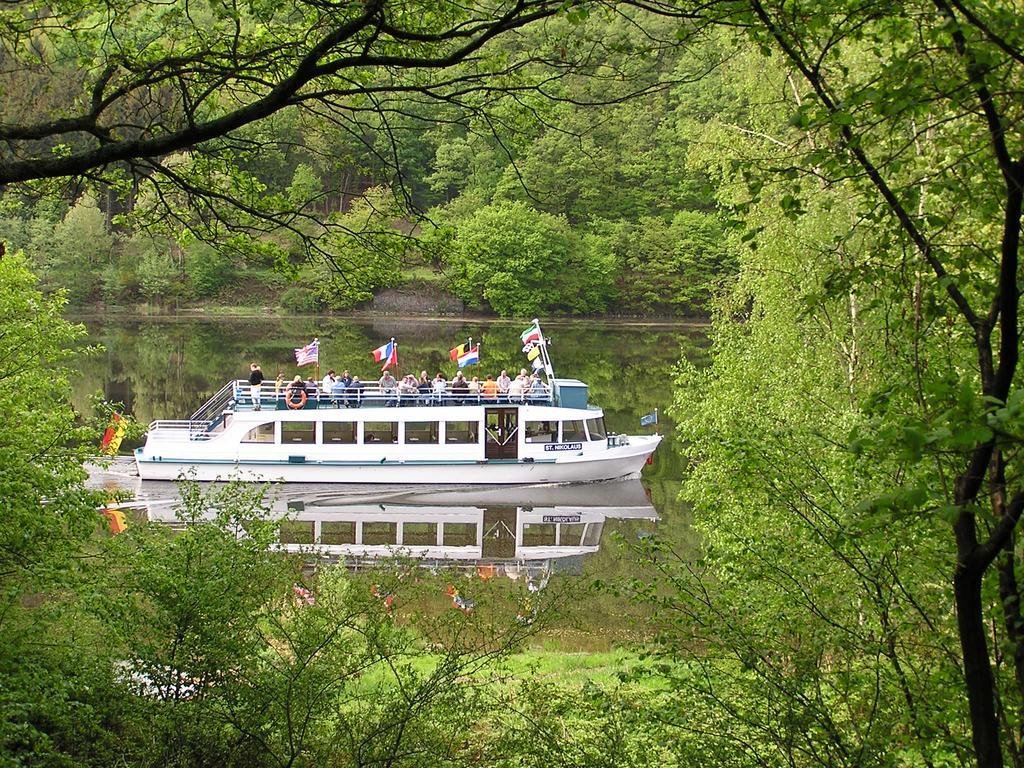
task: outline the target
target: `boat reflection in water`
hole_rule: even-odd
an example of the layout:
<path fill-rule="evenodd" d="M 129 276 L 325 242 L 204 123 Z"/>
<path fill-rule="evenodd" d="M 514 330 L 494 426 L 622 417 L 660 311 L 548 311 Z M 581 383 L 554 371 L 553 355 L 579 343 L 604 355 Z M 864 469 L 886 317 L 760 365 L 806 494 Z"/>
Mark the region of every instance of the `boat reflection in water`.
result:
<path fill-rule="evenodd" d="M 482 575 L 532 576 L 540 572 L 581 572 L 583 557 L 598 551 L 607 520 L 657 521 L 658 515 L 638 479 L 587 484 L 495 487 L 375 487 L 338 493 L 338 486 L 284 485 L 270 489 L 271 513 L 282 520 L 279 546 L 285 551 L 307 553 L 321 560 L 342 563 L 351 568 L 364 568 L 381 560 L 398 557 L 416 559 L 422 567 L 474 569 Z M 123 505 L 143 510 L 151 520 L 178 526 L 176 484 L 133 480 L 135 501 Z"/>
<path fill-rule="evenodd" d="M 515 577 L 525 570 L 578 570 L 582 556 L 598 552 L 606 519 L 658 519 L 638 480 L 586 486 L 507 488 L 489 491 L 474 490 L 416 491 L 401 498 L 378 503 L 340 504 L 330 499 L 286 502 L 290 518 L 282 524 L 281 547 L 293 552 L 313 547 L 319 555 L 356 567 L 388 557 L 412 557 L 429 567 L 461 566 Z"/>

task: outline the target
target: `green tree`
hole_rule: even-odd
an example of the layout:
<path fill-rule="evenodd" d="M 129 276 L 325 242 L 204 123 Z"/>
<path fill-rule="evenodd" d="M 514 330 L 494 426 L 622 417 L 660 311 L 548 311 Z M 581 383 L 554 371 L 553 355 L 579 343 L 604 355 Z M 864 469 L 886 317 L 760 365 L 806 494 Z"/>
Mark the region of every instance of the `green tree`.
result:
<path fill-rule="evenodd" d="M 59 631 L 60 597 L 83 567 L 84 546 L 99 525 L 98 509 L 102 495 L 84 488 L 83 459 L 95 450 L 101 433 L 91 419 L 84 424 L 70 406 L 69 361 L 80 348 L 85 328 L 61 318 L 66 302 L 63 294 L 43 295 L 22 254 L 8 252 L 0 261 L 0 333 L 6 349 L 0 359 L 0 403 L 8 425 L 0 436 L 0 491 L 5 503 L 0 529 L 0 752 L 5 760 L 46 760 L 54 743 L 48 726 L 78 719 L 78 727 L 86 740 L 96 735 L 91 747 L 102 763 L 108 744 L 94 732 L 96 708 L 108 689 L 102 666 L 81 653 L 72 634 Z"/>
<path fill-rule="evenodd" d="M 66 287 L 70 302 L 78 304 L 97 299 L 100 293 L 102 271 L 112 260 L 114 240 L 106 227 L 104 215 L 97 206 L 95 200 L 84 198 L 74 205 L 52 231 L 53 244 L 50 258 L 46 261 L 44 274 L 50 289 Z"/>
<path fill-rule="evenodd" d="M 832 366 L 814 366 L 831 380 L 828 395 L 806 397 L 804 408 L 826 414 L 844 398 L 851 417 L 849 434 L 821 426 L 821 450 L 844 449 L 866 467 L 828 471 L 812 462 L 778 464 L 776 443 L 792 413 L 735 434 L 725 416 L 786 394 L 793 382 L 740 382 L 728 354 L 714 368 L 727 376 L 708 404 L 721 435 L 702 434 L 701 466 L 727 468 L 738 439 L 750 447 L 737 475 L 759 480 L 759 496 L 736 492 L 751 520 L 774 508 L 774 492 L 794 524 L 802 524 L 801 548 L 817 535 L 840 562 L 849 545 L 870 536 L 867 571 L 909 557 L 925 572 L 936 567 L 929 545 L 949 575 L 934 609 L 908 604 L 930 633 L 944 634 L 937 618 L 954 616 L 967 709 L 947 714 L 947 721 L 966 720 L 978 765 L 1002 766 L 1004 754 L 1019 756 L 1024 682 L 1015 533 L 1024 502 L 1019 469 L 1019 252 L 1024 172 L 1020 90 L 1024 25 L 1008 5 L 971 9 L 958 3 L 902 4 L 879 10 L 863 3 L 774 5 L 754 1 L 721 3 L 698 11 L 705 22 L 745 26 L 753 43 L 780 60 L 775 92 L 792 95 L 788 124 L 770 119 L 771 106 L 751 114 L 738 160 L 748 183 L 745 201 L 734 195 L 739 213 L 758 211 L 745 238 L 752 251 L 744 270 L 785 280 L 807 314 L 834 339 Z M 780 316 L 776 300 L 758 289 L 718 320 L 752 365 L 766 353 L 741 340 L 753 336 L 763 312 L 798 351 L 816 348 L 803 319 Z M 831 233 L 793 230 L 785 264 L 764 253 L 765 243 L 780 234 L 771 219 L 796 221 L 838 213 L 846 220 Z M 937 693 L 904 691 L 909 725 L 923 722 L 925 738 L 937 716 L 920 721 L 909 709 Z M 823 631 L 835 622 L 829 606 L 800 633 Z M 813 502 L 815 514 L 837 513 L 810 530 L 799 515 Z M 885 638 L 886 598 L 900 587 L 882 590 L 876 637 Z M 812 478 L 831 499 L 825 506 L 814 492 L 800 493 L 803 480 Z M 807 356 L 778 358 L 780 367 L 796 376 Z M 931 527 L 951 522 L 952 535 L 935 544 Z M 701 402 L 687 402 L 680 412 L 703 418 Z M 954 754 L 961 743 L 954 728 L 943 741 Z M 756 545 L 753 553 L 770 564 L 773 551 Z M 841 731 L 829 731 L 828 740 L 839 748 Z M 863 581 L 863 599 L 874 585 Z M 797 571 L 776 578 L 800 578 Z M 730 177 L 727 159 L 719 166 Z"/>
<path fill-rule="evenodd" d="M 494 204 L 481 209 L 456 225 L 457 235 L 453 246 L 446 255 L 455 292 L 470 305 L 481 307 L 488 306 L 501 316 L 527 316 L 545 311 L 600 311 L 611 288 L 607 267 L 601 265 L 599 254 L 583 249 L 564 219 L 539 212 L 520 202 Z"/>

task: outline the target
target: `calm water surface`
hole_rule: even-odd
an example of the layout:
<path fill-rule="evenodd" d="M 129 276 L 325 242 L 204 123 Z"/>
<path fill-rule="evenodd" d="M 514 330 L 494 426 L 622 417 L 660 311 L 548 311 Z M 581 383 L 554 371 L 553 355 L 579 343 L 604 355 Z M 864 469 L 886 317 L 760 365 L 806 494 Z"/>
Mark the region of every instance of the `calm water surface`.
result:
<path fill-rule="evenodd" d="M 688 513 L 676 500 L 684 466 L 666 411 L 671 402 L 672 370 L 682 356 L 699 363 L 705 358 L 705 329 L 691 325 L 651 325 L 587 321 L 547 322 L 543 324 L 556 376 L 580 379 L 590 385 L 590 401 L 603 407 L 608 430 L 634 434 L 654 431 L 639 426 L 639 416 L 659 409 L 659 431 L 666 436 L 640 481 L 575 486 L 570 490 L 485 490 L 296 485 L 273 490 L 275 510 L 292 518 L 282 537 L 287 545 L 301 547 L 317 540 L 328 554 L 353 562 L 370 559 L 398 537 L 405 546 L 428 548 L 438 559 L 466 567 L 494 567 L 510 576 L 545 568 L 606 576 L 620 567 L 610 542 L 615 532 L 627 539 L 644 535 L 657 524 L 659 535 L 684 540 L 689 530 Z M 295 368 L 293 349 L 319 337 L 321 372 L 346 369 L 368 381 L 380 377 L 370 351 L 394 337 L 399 345 L 399 374 L 442 371 L 449 379 L 457 370 L 447 351 L 470 338 L 481 343 L 481 363 L 464 371 L 482 377 L 528 366 L 519 337 L 525 323 L 391 317 L 374 320 L 308 318 L 298 319 L 83 319 L 92 342 L 105 348 L 99 355 L 83 360 L 73 389 L 76 407 L 87 410 L 90 395 L 99 391 L 109 400 L 121 402 L 140 421 L 187 418 L 230 378 L 247 378 L 249 361 L 259 361 L 270 379 L 280 370 L 288 379 L 313 367 Z M 131 488 L 152 518 L 172 520 L 173 484 L 142 483 L 128 475 L 129 462 L 124 460 L 96 482 Z"/>

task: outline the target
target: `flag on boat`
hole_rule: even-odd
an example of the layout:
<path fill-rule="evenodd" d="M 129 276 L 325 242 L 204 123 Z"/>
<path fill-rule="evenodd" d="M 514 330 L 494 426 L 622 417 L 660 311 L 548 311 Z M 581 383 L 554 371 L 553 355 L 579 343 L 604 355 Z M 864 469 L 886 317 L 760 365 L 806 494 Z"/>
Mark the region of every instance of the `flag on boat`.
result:
<path fill-rule="evenodd" d="M 542 370 L 544 366 L 542 361 L 539 357 L 532 360 L 532 367 L 534 371 L 538 371 Z"/>
<path fill-rule="evenodd" d="M 103 455 L 116 455 L 128 427 L 128 421 L 115 411 L 114 411 L 102 438 L 100 450 Z"/>
<path fill-rule="evenodd" d="M 300 348 L 294 350 L 297 366 L 303 366 L 312 363 L 318 363 L 319 341 L 315 338 L 312 342 Z"/>
<path fill-rule="evenodd" d="M 478 364 L 480 359 L 479 356 L 479 346 L 477 346 L 468 350 L 458 357 L 457 362 L 459 369 L 471 364 Z"/>
<path fill-rule="evenodd" d="M 649 414 L 640 417 L 640 425 L 645 426 L 658 425 L 658 410 L 656 409 Z"/>
<path fill-rule="evenodd" d="M 391 341 L 372 351 L 375 362 L 384 362 L 384 364 L 381 370 L 386 370 L 389 366 L 398 366 L 397 347 L 397 343 L 392 339 Z"/>
<path fill-rule="evenodd" d="M 468 351 L 469 347 L 468 343 L 458 345 L 450 350 L 450 357 L 452 362 L 455 362 Z"/>
<path fill-rule="evenodd" d="M 538 324 L 534 323 L 531 327 L 524 331 L 521 335 L 522 343 L 525 345 L 533 341 L 541 342 L 541 332 Z"/>
<path fill-rule="evenodd" d="M 527 359 L 530 361 L 537 359 L 541 354 L 539 345 L 534 345 L 527 353 Z"/>

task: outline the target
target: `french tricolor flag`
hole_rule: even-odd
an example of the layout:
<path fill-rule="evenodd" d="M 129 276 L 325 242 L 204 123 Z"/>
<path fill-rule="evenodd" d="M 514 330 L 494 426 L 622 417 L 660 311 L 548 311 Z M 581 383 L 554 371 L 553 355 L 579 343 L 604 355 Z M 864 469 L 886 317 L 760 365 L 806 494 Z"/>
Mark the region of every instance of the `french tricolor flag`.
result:
<path fill-rule="evenodd" d="M 397 351 L 397 343 L 393 340 L 376 349 L 372 353 L 375 361 L 384 363 L 381 370 L 383 371 L 392 366 L 397 366 L 398 362 Z"/>

